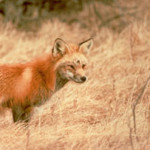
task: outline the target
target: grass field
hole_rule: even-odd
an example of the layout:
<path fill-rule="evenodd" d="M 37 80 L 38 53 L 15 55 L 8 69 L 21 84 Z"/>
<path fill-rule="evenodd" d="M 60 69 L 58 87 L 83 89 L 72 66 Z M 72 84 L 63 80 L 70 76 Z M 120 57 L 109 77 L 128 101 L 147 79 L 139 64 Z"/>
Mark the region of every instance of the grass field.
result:
<path fill-rule="evenodd" d="M 114 32 L 108 28 L 97 29 L 94 35 L 94 47 L 89 56 L 89 65 L 87 70 L 88 80 L 85 84 L 77 84 L 72 82 L 68 83 L 65 87 L 52 96 L 52 98 L 45 104 L 35 109 L 34 113 L 28 127 L 25 127 L 23 123 L 13 124 L 11 113 L 8 109 L 5 114 L 0 116 L 0 150 L 72 150 L 146 150 L 150 150 L 150 83 L 149 79 L 150 75 L 150 34 L 149 21 L 145 20 L 142 22 L 135 21 L 124 28 L 120 33 Z M 70 26 L 57 20 L 44 22 L 42 26 L 37 33 L 28 33 L 21 31 L 17 31 L 10 23 L 5 26 L 1 22 L 0 29 L 0 63 L 23 63 L 28 61 L 41 54 L 50 52 L 54 41 L 58 36 L 68 42 L 79 43 L 91 37 L 92 33 L 87 29 L 81 28 L 77 23 Z"/>

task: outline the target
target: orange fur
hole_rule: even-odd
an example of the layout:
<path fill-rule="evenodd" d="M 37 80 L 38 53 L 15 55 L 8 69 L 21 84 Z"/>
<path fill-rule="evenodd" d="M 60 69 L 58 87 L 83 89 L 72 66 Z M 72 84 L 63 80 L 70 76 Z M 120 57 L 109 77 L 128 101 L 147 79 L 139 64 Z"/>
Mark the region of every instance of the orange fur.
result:
<path fill-rule="evenodd" d="M 51 59 L 52 58 L 48 57 L 45 60 L 39 59 L 34 62 L 29 63 L 21 65 L 4 65 L 0 66 L 0 97 L 2 96 L 6 96 L 8 100 L 10 98 L 15 97 L 15 102 L 13 103 L 24 103 L 24 97 L 28 96 L 31 100 L 36 93 L 42 84 L 43 86 L 43 87 L 51 91 L 54 91 L 55 83 L 55 75 L 54 66 L 55 62 L 52 63 Z M 46 83 L 42 83 L 44 80 L 45 82 Z M 42 80 L 41 78 L 44 78 L 43 81 Z M 29 71 L 27 70 L 28 68 L 29 70 Z"/>
<path fill-rule="evenodd" d="M 55 42 L 54 47 L 51 54 L 43 56 L 25 64 L 13 64 L 15 65 L 9 64 L 0 66 L 0 112 L 3 108 L 8 107 L 12 109 L 13 116 L 14 122 L 21 120 L 29 121 L 31 112 L 32 112 L 34 106 L 42 104 L 56 91 L 63 87 L 65 83 L 67 83 L 70 79 L 76 82 L 80 83 L 85 82 L 86 78 L 82 76 L 84 71 L 83 70 L 80 62 L 80 69 L 78 69 L 80 73 L 76 73 L 76 69 L 70 67 L 70 63 L 74 63 L 75 58 L 81 57 L 84 63 L 85 59 L 82 53 L 79 53 L 79 46 L 75 48 L 68 46 L 62 39 L 57 39 Z M 75 57 L 71 57 L 72 54 Z"/>
<path fill-rule="evenodd" d="M 27 106 L 33 106 L 39 103 L 43 103 L 41 100 L 46 101 L 44 100 L 51 96 L 54 91 L 55 87 L 55 79 L 56 81 L 55 68 L 56 60 L 55 60 L 50 56 L 46 56 L 48 57 L 44 59 L 42 58 L 36 59 L 36 60 L 26 64 L 8 65 L 1 65 L 0 68 L 0 98 L 2 99 L 0 102 L 2 106 L 9 107 L 11 108 L 15 106 L 20 106 L 24 108 L 24 109 L 29 107 Z"/>

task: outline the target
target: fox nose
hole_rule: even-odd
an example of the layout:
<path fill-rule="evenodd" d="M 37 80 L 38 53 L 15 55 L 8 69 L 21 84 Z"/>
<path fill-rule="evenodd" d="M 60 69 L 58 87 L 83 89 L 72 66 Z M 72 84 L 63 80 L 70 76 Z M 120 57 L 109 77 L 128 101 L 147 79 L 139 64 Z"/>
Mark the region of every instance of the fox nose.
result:
<path fill-rule="evenodd" d="M 84 76 L 82 76 L 81 79 L 84 83 L 86 81 L 86 77 Z"/>

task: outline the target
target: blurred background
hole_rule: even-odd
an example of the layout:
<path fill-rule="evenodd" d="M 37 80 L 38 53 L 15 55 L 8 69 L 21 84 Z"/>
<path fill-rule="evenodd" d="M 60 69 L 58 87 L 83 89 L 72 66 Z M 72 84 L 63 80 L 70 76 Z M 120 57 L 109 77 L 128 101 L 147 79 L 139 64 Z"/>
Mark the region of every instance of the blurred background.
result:
<path fill-rule="evenodd" d="M 107 27 L 118 32 L 119 32 L 126 26 L 132 22 L 136 20 L 141 21 L 146 18 L 148 21 L 149 17 L 149 0 L 92 0 L 0 0 L 0 14 L 1 20 L 6 23 L 11 22 L 19 29 L 36 31 L 45 20 L 49 20 L 52 21 L 57 18 L 59 21 L 64 22 L 70 25 L 75 23 L 80 25 L 82 28 L 86 28 L 96 32 L 102 28 Z"/>

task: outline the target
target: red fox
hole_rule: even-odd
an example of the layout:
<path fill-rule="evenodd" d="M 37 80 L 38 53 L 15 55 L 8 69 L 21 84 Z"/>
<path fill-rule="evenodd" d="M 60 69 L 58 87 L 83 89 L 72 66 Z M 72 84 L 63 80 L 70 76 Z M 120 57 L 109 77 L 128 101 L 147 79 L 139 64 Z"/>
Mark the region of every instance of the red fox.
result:
<path fill-rule="evenodd" d="M 68 44 L 64 41 L 59 38 L 55 40 L 54 45 L 52 49 L 50 54 L 35 59 L 25 64 L 8 64 L 0 65 L 0 109 L 2 113 L 5 107 L 12 109 L 13 121 L 15 122 L 19 121 L 23 121 L 27 122 L 29 121 L 34 107 L 42 104 L 52 96 L 52 94 L 60 89 L 69 81 L 73 81 L 78 83 L 82 83 L 86 81 L 85 70 L 87 63 L 87 59 L 86 55 L 91 49 L 93 45 L 93 40 L 91 39 L 83 42 L 78 45 L 74 45 Z"/>

